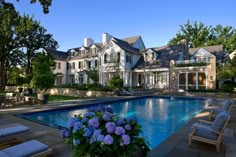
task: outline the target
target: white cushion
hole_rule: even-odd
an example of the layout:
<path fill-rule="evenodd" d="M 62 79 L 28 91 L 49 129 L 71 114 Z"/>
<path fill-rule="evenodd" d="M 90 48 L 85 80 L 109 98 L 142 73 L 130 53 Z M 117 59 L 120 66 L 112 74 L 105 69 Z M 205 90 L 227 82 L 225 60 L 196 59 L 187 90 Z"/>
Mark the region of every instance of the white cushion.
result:
<path fill-rule="evenodd" d="M 7 148 L 1 151 L 8 155 L 7 157 L 28 157 L 39 153 L 47 150 L 48 148 L 48 146 L 36 140 L 33 140 L 23 143 Z"/>

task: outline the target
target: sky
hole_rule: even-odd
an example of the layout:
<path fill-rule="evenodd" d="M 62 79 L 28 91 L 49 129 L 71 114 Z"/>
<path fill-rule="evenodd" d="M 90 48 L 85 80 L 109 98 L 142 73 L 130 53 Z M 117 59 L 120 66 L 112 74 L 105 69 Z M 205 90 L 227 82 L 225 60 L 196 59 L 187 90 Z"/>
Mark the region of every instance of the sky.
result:
<path fill-rule="evenodd" d="M 16 0 L 5 0 L 8 2 L 14 3 L 16 10 L 20 12 L 23 16 L 24 13 L 35 17 L 33 19 L 40 21 L 41 26 L 47 29 L 48 33 L 53 34 L 53 38 L 60 44 L 58 50 L 63 51 L 67 51 L 68 49 L 82 46 L 84 38 L 92 38 L 97 43 L 102 42 L 102 34 L 107 33 L 119 39 L 140 35 L 142 38 L 146 47 L 146 48 L 162 46 L 167 44 L 171 38 L 175 37 L 176 33 L 180 30 L 180 25 L 184 25 L 189 19 L 192 25 L 193 21 L 202 22 L 207 26 L 221 24 L 223 26 L 232 26 L 236 29 L 236 14 L 235 12 L 236 0 L 156 0 L 118 0 L 114 1 L 110 0 L 51 0 L 53 1 L 48 14 L 44 14 L 42 8 L 39 4 L 30 4 L 30 0 L 20 0 L 20 2 L 16 2 Z"/>

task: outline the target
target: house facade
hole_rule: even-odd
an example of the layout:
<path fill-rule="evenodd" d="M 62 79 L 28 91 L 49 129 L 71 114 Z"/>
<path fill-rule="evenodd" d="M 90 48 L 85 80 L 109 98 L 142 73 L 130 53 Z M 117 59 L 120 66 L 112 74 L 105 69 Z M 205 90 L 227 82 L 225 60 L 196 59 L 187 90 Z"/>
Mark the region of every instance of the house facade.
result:
<path fill-rule="evenodd" d="M 50 49 L 45 50 L 54 56 L 57 65 L 54 70 L 56 76 L 55 85 L 66 84 L 89 84 L 94 82 L 89 76 L 90 71 L 94 70 L 98 71 L 99 83 L 103 85 L 108 85 L 108 81 L 114 76 L 118 75 L 124 80 L 124 86 L 131 87 L 142 86 L 149 89 L 153 88 L 178 90 L 205 89 L 215 89 L 216 85 L 216 64 L 221 63 L 223 60 L 224 54 L 222 45 L 211 46 L 199 48 L 187 48 L 184 42 L 178 45 L 158 47 L 146 48 L 142 39 L 141 36 L 137 36 L 121 39 L 112 36 L 105 32 L 102 36 L 102 43 L 96 43 L 90 38 L 85 38 L 82 46 L 80 47 L 70 49 L 66 52 L 62 52 Z"/>

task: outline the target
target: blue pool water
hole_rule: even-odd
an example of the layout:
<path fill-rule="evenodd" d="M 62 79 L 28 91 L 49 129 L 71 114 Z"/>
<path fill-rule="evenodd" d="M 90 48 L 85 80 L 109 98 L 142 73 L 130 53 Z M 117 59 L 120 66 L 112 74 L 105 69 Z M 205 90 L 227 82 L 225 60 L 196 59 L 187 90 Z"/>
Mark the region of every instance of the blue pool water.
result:
<path fill-rule="evenodd" d="M 40 112 L 32 113 L 28 113 L 21 115 L 25 118 L 52 126 L 67 127 L 69 119 L 75 115 L 86 112 L 91 108 L 100 105 L 111 107 L 116 114 L 126 117 L 135 116 L 142 127 L 143 135 L 149 143 L 151 148 L 155 147 L 163 141 L 178 129 L 188 122 L 192 117 L 198 113 L 205 107 L 206 101 L 202 99 L 177 98 L 167 97 L 145 97 L 147 98 L 129 99 L 131 100 L 118 101 L 110 103 L 98 104 L 94 104 L 87 106 L 82 106 L 74 108 L 60 109 Z"/>

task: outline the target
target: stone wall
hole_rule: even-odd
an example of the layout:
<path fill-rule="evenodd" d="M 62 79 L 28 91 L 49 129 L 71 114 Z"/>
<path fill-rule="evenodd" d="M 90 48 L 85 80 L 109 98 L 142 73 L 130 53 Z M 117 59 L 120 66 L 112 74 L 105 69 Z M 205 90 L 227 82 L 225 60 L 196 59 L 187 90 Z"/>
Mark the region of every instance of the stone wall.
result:
<path fill-rule="evenodd" d="M 73 88 L 52 88 L 48 93 L 51 95 L 62 95 L 66 96 L 83 97 L 99 97 L 112 96 L 115 95 L 111 92 L 95 91 L 89 91 L 77 90 Z M 6 92 L 18 92 L 18 87 L 16 86 L 6 86 L 5 89 Z"/>
<path fill-rule="evenodd" d="M 114 94 L 111 92 L 95 91 L 89 91 L 77 90 L 73 88 L 54 88 L 50 89 L 50 90 L 49 94 L 54 95 L 63 95 L 68 96 L 83 97 L 100 97 L 111 96 Z"/>

